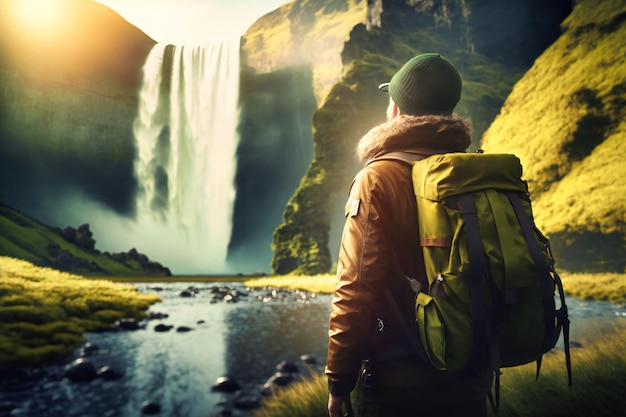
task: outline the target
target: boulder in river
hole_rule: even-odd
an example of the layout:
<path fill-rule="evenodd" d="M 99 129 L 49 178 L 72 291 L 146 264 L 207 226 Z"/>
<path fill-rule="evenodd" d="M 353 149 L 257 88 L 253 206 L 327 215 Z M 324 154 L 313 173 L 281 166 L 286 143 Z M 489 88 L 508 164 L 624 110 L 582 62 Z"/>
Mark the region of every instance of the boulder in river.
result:
<path fill-rule="evenodd" d="M 137 320 L 132 318 L 124 318 L 116 322 L 116 327 L 125 330 L 137 330 L 141 328 L 143 328 L 142 327 L 141 323 Z"/>
<path fill-rule="evenodd" d="M 177 327 L 176 331 L 180 333 L 184 332 L 188 332 L 192 330 L 194 330 L 193 329 L 187 326 L 181 326 Z"/>
<path fill-rule="evenodd" d="M 159 404 L 149 400 L 145 401 L 142 405 L 142 413 L 145 414 L 151 415 L 160 413 L 161 409 L 161 407 Z"/>
<path fill-rule="evenodd" d="M 105 365 L 98 370 L 98 375 L 105 380 L 115 380 L 119 379 L 123 377 L 123 374 L 120 372 L 107 365 Z"/>
<path fill-rule="evenodd" d="M 297 373 L 300 371 L 299 370 L 297 366 L 294 362 L 284 360 L 279 363 L 276 367 L 277 371 L 283 373 Z"/>
<path fill-rule="evenodd" d="M 85 382 L 90 381 L 96 378 L 98 374 L 95 367 L 93 363 L 82 358 L 79 358 L 67 365 L 64 370 L 63 376 L 67 378 L 72 382 Z"/>
<path fill-rule="evenodd" d="M 233 379 L 229 377 L 226 376 L 217 378 L 216 382 L 212 388 L 213 391 L 226 392 L 234 392 L 240 390 L 241 386 Z"/>
<path fill-rule="evenodd" d="M 162 323 L 158 323 L 154 328 L 155 331 L 158 332 L 166 332 L 172 329 L 173 327 L 173 325 L 167 325 Z"/>

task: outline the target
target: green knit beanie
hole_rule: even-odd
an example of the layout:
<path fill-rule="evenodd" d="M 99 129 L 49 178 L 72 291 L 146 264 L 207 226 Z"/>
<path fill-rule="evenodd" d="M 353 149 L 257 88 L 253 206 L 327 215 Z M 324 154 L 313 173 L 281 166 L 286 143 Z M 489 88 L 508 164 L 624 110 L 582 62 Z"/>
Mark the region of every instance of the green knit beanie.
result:
<path fill-rule="evenodd" d="M 451 115 L 461 96 L 462 82 L 460 74 L 448 60 L 439 54 L 435 53 L 426 53 L 414 57 L 410 60 L 394 75 L 389 83 L 380 84 L 379 88 L 384 91 L 388 91 L 392 99 L 403 113 L 413 115 L 437 114 L 446 115 Z"/>

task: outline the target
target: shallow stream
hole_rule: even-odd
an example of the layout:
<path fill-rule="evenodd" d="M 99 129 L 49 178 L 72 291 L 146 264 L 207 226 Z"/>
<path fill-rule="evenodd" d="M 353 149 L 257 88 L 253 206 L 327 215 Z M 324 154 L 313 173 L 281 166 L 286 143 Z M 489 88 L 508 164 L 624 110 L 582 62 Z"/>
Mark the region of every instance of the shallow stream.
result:
<path fill-rule="evenodd" d="M 326 358 L 327 326 L 331 300 L 330 295 L 316 295 L 300 292 L 273 292 L 269 290 L 247 291 L 241 283 L 142 283 L 137 285 L 141 291 L 159 294 L 164 301 L 151 306 L 150 313 L 166 313 L 167 317 L 149 320 L 144 329 L 87 334 L 88 342 L 97 346 L 98 350 L 85 358 L 99 367 L 107 365 L 124 375 L 116 380 L 95 379 L 84 383 L 72 383 L 57 376 L 61 367 L 46 369 L 43 378 L 9 386 L 0 384 L 0 416 L 49 417 L 141 417 L 145 401 L 160 405 L 159 417 L 209 417 L 230 409 L 233 416 L 246 416 L 248 412 L 231 407 L 232 394 L 212 391 L 218 377 L 229 376 L 246 390 L 258 390 L 276 371 L 276 366 L 282 361 L 294 362 L 304 375 L 312 368 L 322 370 Z M 571 338 L 576 343 L 577 338 L 613 325 L 626 326 L 626 305 L 604 302 L 592 302 L 569 298 L 568 303 L 572 323 Z M 239 302 L 213 301 L 212 289 L 216 286 L 227 287 L 248 295 L 239 297 Z M 303 354 L 317 359 L 318 365 L 306 364 L 300 359 Z M 153 329 L 159 324 L 174 326 L 170 331 L 158 332 Z M 183 298 L 180 293 L 192 286 L 196 295 Z M 191 329 L 183 332 L 177 331 L 182 325 Z"/>

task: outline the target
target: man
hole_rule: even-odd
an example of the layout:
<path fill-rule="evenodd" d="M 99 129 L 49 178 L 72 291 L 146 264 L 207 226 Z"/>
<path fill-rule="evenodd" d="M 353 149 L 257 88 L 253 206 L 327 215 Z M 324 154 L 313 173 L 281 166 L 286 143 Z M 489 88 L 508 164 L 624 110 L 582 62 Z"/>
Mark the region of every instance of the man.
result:
<path fill-rule="evenodd" d="M 329 385 L 329 416 L 340 417 L 344 406 L 351 412 L 350 392 L 354 389 L 354 409 L 359 416 L 486 416 L 486 398 L 491 382 L 491 374 L 456 375 L 439 371 L 417 355 L 410 342 L 412 336 L 416 342 L 417 328 L 414 321 L 415 289 L 427 284 L 419 238 L 416 203 L 412 186 L 410 162 L 434 154 L 450 152 L 464 152 L 470 144 L 470 127 L 467 121 L 452 114 L 461 96 L 462 82 L 459 73 L 448 60 L 438 54 L 420 54 L 410 60 L 394 75 L 389 83 L 381 84 L 380 89 L 389 93 L 390 101 L 387 111 L 388 121 L 374 128 L 361 139 L 357 148 L 357 156 L 366 163 L 351 185 L 338 264 L 337 279 L 329 325 L 329 345 L 326 371 Z"/>

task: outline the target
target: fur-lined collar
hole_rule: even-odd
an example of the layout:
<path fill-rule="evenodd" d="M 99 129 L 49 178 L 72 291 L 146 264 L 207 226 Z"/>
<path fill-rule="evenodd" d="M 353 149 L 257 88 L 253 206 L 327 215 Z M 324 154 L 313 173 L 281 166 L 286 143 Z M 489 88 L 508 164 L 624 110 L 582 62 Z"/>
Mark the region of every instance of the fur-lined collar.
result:
<path fill-rule="evenodd" d="M 356 151 L 358 157 L 362 162 L 389 152 L 403 151 L 430 155 L 431 154 L 451 152 L 463 152 L 471 143 L 471 127 L 469 121 L 457 116 L 426 115 L 422 116 L 402 115 L 371 129 L 359 142 Z"/>

